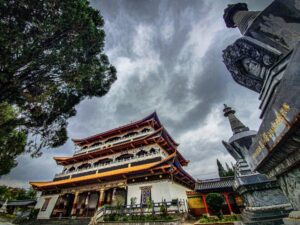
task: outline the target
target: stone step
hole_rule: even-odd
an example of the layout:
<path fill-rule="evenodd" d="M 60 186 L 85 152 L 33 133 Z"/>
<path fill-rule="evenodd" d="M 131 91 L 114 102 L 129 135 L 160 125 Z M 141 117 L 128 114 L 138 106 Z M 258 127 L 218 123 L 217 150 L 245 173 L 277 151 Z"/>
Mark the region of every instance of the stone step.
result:
<path fill-rule="evenodd" d="M 22 225 L 88 225 L 90 221 L 90 218 L 75 219 L 71 219 L 67 218 L 69 219 L 51 219 L 37 220 L 33 220 L 23 223 L 20 224 Z"/>

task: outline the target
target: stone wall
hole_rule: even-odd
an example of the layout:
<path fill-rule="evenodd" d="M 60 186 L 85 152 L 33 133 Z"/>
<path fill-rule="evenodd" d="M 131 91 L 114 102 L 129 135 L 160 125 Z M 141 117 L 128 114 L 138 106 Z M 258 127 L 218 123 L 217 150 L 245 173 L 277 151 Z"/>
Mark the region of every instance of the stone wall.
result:
<path fill-rule="evenodd" d="M 98 222 L 97 225 L 179 225 L 182 223 L 179 221 L 165 222 L 161 222 L 158 221 L 154 222 Z"/>

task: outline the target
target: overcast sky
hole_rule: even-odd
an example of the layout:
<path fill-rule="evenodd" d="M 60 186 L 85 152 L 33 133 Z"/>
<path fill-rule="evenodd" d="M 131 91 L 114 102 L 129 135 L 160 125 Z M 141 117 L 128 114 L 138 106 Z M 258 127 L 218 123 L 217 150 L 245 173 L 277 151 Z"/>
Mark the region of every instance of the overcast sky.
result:
<path fill-rule="evenodd" d="M 226 28 L 222 16 L 227 4 L 240 1 L 210 0 L 169 0 L 154 1 L 146 0 L 96 0 L 91 2 L 92 6 L 100 10 L 105 20 L 106 42 L 105 50 L 111 61 L 118 71 L 118 78 L 107 95 L 101 98 L 95 98 L 83 101 L 77 108 L 78 114 L 69 120 L 68 135 L 73 138 L 83 138 L 143 118 L 156 110 L 162 123 L 176 141 L 180 143 L 179 150 L 185 157 L 191 161 L 186 170 L 196 178 L 203 179 L 217 177 L 216 159 L 229 163 L 234 161 L 221 144 L 221 140 L 228 140 L 232 134 L 228 121 L 222 115 L 223 103 L 230 105 L 237 110 L 237 116 L 252 129 L 257 130 L 260 123 L 258 107 L 259 103 L 257 94 L 235 83 L 226 69 L 222 61 L 222 50 L 241 36 L 238 30 Z M 18 158 L 19 165 L 8 175 L 1 178 L 0 183 L 13 186 L 29 187 L 28 181 L 40 181 L 53 179 L 55 173 L 61 172 L 62 168 L 56 164 L 52 157 L 73 155 L 74 146 L 70 138 L 65 145 L 57 149 L 45 150 L 43 156 L 33 160 L 27 155 Z M 248 0 L 248 6 L 250 10 L 262 10 L 269 4 L 272 0 Z"/>

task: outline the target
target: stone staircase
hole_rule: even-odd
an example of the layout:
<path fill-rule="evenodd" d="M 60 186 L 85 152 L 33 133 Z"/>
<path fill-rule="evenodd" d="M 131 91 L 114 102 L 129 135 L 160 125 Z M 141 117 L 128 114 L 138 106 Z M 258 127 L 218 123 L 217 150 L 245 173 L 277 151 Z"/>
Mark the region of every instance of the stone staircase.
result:
<path fill-rule="evenodd" d="M 63 218 L 61 219 L 53 219 L 37 220 L 33 220 L 23 223 L 19 224 L 22 225 L 88 225 L 91 219 L 92 218 L 79 218 L 75 219 L 67 218 Z"/>

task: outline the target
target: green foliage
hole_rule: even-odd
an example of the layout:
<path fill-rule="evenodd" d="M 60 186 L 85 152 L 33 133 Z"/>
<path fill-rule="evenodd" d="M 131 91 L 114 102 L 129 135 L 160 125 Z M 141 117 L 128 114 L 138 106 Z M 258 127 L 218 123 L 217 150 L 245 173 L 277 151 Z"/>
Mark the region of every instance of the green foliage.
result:
<path fill-rule="evenodd" d="M 223 177 L 234 176 L 234 169 L 232 165 L 232 167 L 228 167 L 230 166 L 226 163 L 226 169 L 224 169 L 224 168 L 220 161 L 217 159 L 218 172 L 219 176 L 219 177 Z"/>
<path fill-rule="evenodd" d="M 152 200 L 148 197 L 146 201 L 147 209 L 149 213 L 150 211 L 153 215 L 154 211 L 154 207 L 153 209 L 154 204 Z"/>
<path fill-rule="evenodd" d="M 11 169 L 17 165 L 16 157 L 24 152 L 24 149 L 26 144 L 27 134 L 25 130 L 20 128 L 12 123 L 10 122 L 17 119 L 17 113 L 15 109 L 10 105 L 5 102 L 0 103 L 0 175 L 7 174 Z M 4 127 L 2 130 L 2 125 Z"/>
<path fill-rule="evenodd" d="M 206 217 L 208 216 L 202 216 L 197 223 L 210 223 L 215 224 L 217 222 L 229 222 L 240 221 L 240 220 L 237 215 L 227 215 L 222 218 L 219 218 L 215 216 Z"/>
<path fill-rule="evenodd" d="M 168 215 L 168 210 L 167 205 L 165 200 L 161 203 L 160 207 L 160 211 L 162 216 L 167 217 Z"/>
<path fill-rule="evenodd" d="M 227 167 L 226 176 L 234 176 L 235 172 L 234 174 L 234 167 L 232 166 L 233 167 L 229 167 L 229 166 L 226 162 L 226 169 Z"/>
<path fill-rule="evenodd" d="M 31 136 L 27 140 L 27 151 L 34 156 L 39 156 L 41 148 L 48 148 L 57 147 L 65 143 L 67 139 L 67 119 L 76 114 L 75 106 L 88 97 L 100 97 L 106 94 L 116 79 L 116 70 L 110 63 L 103 51 L 105 34 L 103 29 L 104 21 L 98 10 L 91 7 L 88 0 L 68 0 L 60 1 L 52 0 L 44 1 L 26 0 L 22 1 L 12 0 L 0 2 L 0 13 L 1 17 L 0 26 L 0 38 L 1 42 L 0 49 L 1 54 L 0 61 L 0 104 L 7 104 L 18 112 L 17 116 L 12 116 L 4 123 L 0 123 L 0 132 L 4 133 L 9 130 L 8 139 L 18 138 L 15 143 L 21 142 L 20 152 L 28 132 Z M 25 133 L 14 132 L 18 126 L 26 129 Z M 14 149 L 9 146 L 8 141 L 4 141 L 4 145 L 0 145 L 9 150 Z M 15 166 L 11 161 L 6 167 Z M 9 169 L 3 169 L 5 173 Z"/>
<path fill-rule="evenodd" d="M 2 201 L 9 200 L 22 200 L 35 199 L 36 197 L 36 193 L 32 188 L 28 190 L 20 188 L 14 188 L 3 185 L 1 186 L 0 187 L 0 200 L 4 200 Z"/>
<path fill-rule="evenodd" d="M 216 215 L 220 215 L 220 212 L 222 208 L 223 202 L 224 204 L 224 199 L 222 195 L 218 193 L 209 193 L 206 198 L 206 201 L 209 208 L 210 209 L 214 212 L 218 214 Z"/>
<path fill-rule="evenodd" d="M 131 207 L 135 205 L 136 205 L 137 198 L 136 197 L 132 197 L 131 199 L 130 197 L 130 203 Z"/>
<path fill-rule="evenodd" d="M 220 177 L 224 177 L 225 175 L 225 170 L 223 166 L 219 160 L 217 159 L 218 172 L 219 176 Z"/>

